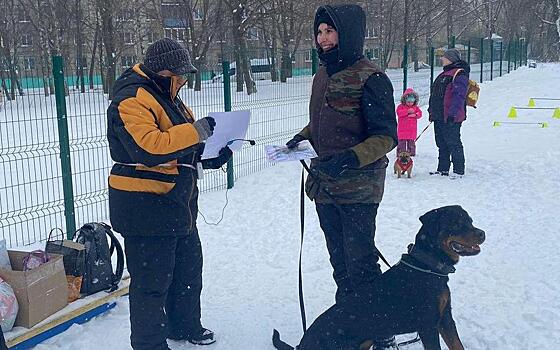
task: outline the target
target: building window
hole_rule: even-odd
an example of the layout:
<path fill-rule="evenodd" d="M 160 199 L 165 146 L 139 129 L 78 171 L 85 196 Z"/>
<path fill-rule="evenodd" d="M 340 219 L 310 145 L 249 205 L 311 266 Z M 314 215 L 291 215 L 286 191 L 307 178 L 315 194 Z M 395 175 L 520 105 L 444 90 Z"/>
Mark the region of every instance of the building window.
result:
<path fill-rule="evenodd" d="M 126 45 L 130 45 L 134 44 L 134 41 L 132 33 L 128 32 L 126 32 L 122 34 L 123 36 L 123 43 Z"/>
<path fill-rule="evenodd" d="M 170 38 L 175 40 L 181 42 L 185 40 L 185 28 L 165 28 L 164 30 L 164 34 L 166 38 Z"/>
<path fill-rule="evenodd" d="M 154 32 L 148 32 L 146 35 L 146 40 L 148 44 L 151 44 L 156 41 L 156 36 Z"/>
<path fill-rule="evenodd" d="M 306 50 L 305 62 L 312 62 L 312 50 Z"/>
<path fill-rule="evenodd" d="M 76 67 L 79 67 L 81 62 L 81 67 L 83 68 L 87 68 L 87 59 L 86 57 L 82 57 L 81 61 L 80 63 L 77 57 L 76 60 Z"/>
<path fill-rule="evenodd" d="M 147 9 L 145 16 L 146 21 L 154 21 L 158 19 L 156 10 L 151 9 Z"/>
<path fill-rule="evenodd" d="M 381 53 L 381 49 L 378 47 L 377 47 L 373 49 L 373 57 L 371 58 L 376 59 L 380 59 Z"/>
<path fill-rule="evenodd" d="M 248 28 L 247 32 L 246 33 L 247 36 L 247 40 L 259 40 L 259 33 L 258 29 L 253 27 L 254 28 Z"/>
<path fill-rule="evenodd" d="M 134 16 L 133 15 L 133 11 L 130 9 L 126 9 L 119 12 L 116 19 L 118 21 L 132 21 Z"/>
<path fill-rule="evenodd" d="M 377 27 L 373 26 L 368 26 L 366 29 L 366 38 L 377 38 L 378 36 L 378 31 Z"/>
<path fill-rule="evenodd" d="M 194 9 L 193 14 L 193 19 L 196 20 L 203 20 L 204 18 L 204 13 L 202 9 Z"/>
<path fill-rule="evenodd" d="M 28 34 L 22 34 L 21 39 L 21 46 L 23 47 L 27 47 L 32 46 L 33 42 L 33 39 L 32 35 Z"/>
<path fill-rule="evenodd" d="M 123 69 L 127 69 L 133 66 L 137 62 L 137 58 L 134 54 L 133 56 L 122 56 L 121 59 L 121 66 Z"/>
<path fill-rule="evenodd" d="M 35 70 L 35 58 L 33 57 L 24 57 L 23 60 L 23 67 L 25 71 L 28 71 Z"/>
<path fill-rule="evenodd" d="M 29 16 L 29 11 L 25 11 L 27 10 L 23 8 L 19 8 L 18 11 L 17 17 L 19 22 L 22 23 L 27 23 L 31 21 L 30 14 Z"/>

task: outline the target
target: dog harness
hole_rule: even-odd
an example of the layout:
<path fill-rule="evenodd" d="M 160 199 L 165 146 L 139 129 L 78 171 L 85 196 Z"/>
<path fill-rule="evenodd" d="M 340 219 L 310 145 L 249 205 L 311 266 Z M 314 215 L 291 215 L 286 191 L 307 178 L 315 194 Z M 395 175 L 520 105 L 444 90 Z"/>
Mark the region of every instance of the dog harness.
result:
<path fill-rule="evenodd" d="M 402 163 L 399 157 L 396 162 L 402 170 L 404 172 L 406 172 L 413 164 L 412 158 L 411 160 L 405 163 Z"/>

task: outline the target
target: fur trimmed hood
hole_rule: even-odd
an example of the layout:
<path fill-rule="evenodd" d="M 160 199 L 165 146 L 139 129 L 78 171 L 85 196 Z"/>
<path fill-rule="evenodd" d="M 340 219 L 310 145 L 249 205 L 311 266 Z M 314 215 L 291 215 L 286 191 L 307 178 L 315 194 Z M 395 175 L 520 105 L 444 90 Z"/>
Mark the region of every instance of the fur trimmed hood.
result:
<path fill-rule="evenodd" d="M 401 97 L 401 100 L 400 100 L 402 104 L 406 104 L 406 98 L 410 95 L 414 96 L 415 100 L 415 104 L 418 105 L 419 101 L 419 97 L 418 93 L 413 90 L 412 88 L 408 88 L 403 94 Z"/>

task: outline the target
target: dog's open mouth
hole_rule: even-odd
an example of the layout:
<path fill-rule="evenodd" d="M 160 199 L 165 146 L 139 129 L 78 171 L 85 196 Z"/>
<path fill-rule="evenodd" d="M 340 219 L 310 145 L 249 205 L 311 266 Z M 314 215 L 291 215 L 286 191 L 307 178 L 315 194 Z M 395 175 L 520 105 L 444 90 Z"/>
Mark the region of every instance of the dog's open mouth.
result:
<path fill-rule="evenodd" d="M 472 245 L 471 246 L 465 245 L 456 241 L 452 241 L 450 244 L 451 249 L 456 253 L 462 256 L 468 255 L 466 256 L 475 255 L 479 253 L 480 253 L 480 247 L 478 244 Z"/>

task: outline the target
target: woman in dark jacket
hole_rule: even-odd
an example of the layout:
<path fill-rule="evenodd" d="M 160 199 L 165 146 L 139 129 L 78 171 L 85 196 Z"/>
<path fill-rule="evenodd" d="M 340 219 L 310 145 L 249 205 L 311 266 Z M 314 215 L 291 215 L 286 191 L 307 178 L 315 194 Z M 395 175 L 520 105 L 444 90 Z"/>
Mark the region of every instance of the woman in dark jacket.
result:
<path fill-rule="evenodd" d="M 443 71 L 432 84 L 428 110 L 429 114 L 429 120 L 434 122 L 435 139 L 439 152 L 437 171 L 429 174 L 448 176 L 451 164 L 453 162 L 453 171 L 452 178 L 463 177 L 465 170 L 465 160 L 463 146 L 461 141 L 460 130 L 462 123 L 466 118 L 466 98 L 468 87 L 470 68 L 467 62 L 463 61 L 459 49 L 448 49 L 442 57 Z"/>
<path fill-rule="evenodd" d="M 377 263 L 378 259 L 374 242 L 376 213 L 383 194 L 386 168 L 388 163 L 386 154 L 397 145 L 395 110 L 392 85 L 386 74 L 363 56 L 363 49 L 365 34 L 365 15 L 361 7 L 354 5 L 322 6 L 316 12 L 314 28 L 321 65 L 313 80 L 312 93 L 309 107 L 310 123 L 287 143 L 288 147 L 294 147 L 304 139 L 310 140 L 319 157 L 311 162 L 311 175 L 307 177 L 306 193 L 315 203 L 321 227 L 324 232 L 332 266 L 334 270 L 333 276 L 337 285 L 336 300 L 357 290 L 368 290 L 381 271 Z"/>
<path fill-rule="evenodd" d="M 165 38 L 155 42 L 147 49 L 144 62 L 125 71 L 115 83 L 113 100 L 107 111 L 108 128 L 107 133 L 110 153 L 114 162 L 109 179 L 109 205 L 112 227 L 124 237 L 126 260 L 131 279 L 129 291 L 131 334 L 131 345 L 134 350 L 169 350 L 166 338 L 203 345 L 214 343 L 214 333 L 202 326 L 200 300 L 202 285 L 202 248 L 196 224 L 198 209 L 197 162 L 205 168 L 219 168 L 233 155 L 227 145 L 217 158 L 200 160 L 205 140 L 212 135 L 215 121 L 208 116 L 195 121 L 193 112 L 179 99 L 179 91 L 185 84 L 187 75 L 197 71 L 191 63 L 189 51 L 173 39 Z"/>

